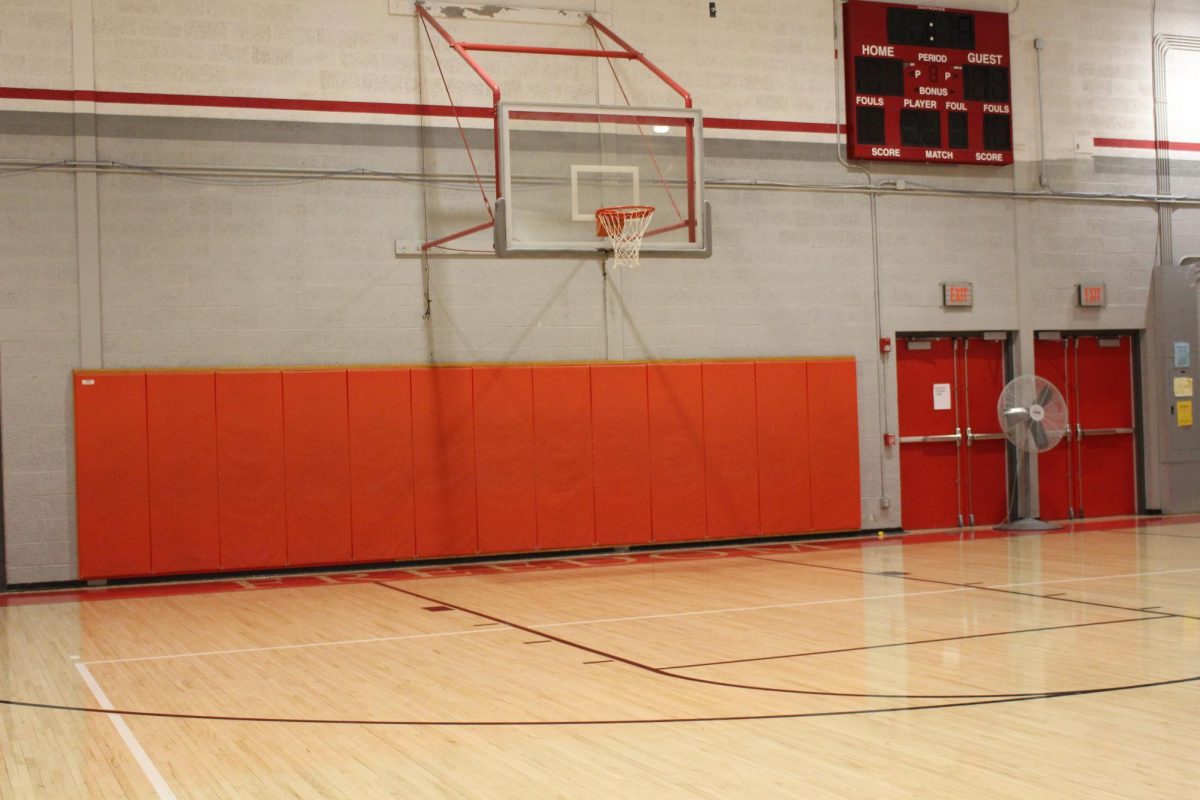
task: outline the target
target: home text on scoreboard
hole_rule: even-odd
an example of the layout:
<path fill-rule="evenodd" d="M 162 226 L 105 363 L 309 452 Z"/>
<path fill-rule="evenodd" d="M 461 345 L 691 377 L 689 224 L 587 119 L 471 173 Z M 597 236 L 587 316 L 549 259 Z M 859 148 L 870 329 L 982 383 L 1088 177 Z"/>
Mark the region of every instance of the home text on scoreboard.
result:
<path fill-rule="evenodd" d="M 851 0 L 844 5 L 845 66 L 848 151 L 850 158 L 991 165 L 1004 165 L 1013 163 L 1009 35 L 1007 14 Z"/>

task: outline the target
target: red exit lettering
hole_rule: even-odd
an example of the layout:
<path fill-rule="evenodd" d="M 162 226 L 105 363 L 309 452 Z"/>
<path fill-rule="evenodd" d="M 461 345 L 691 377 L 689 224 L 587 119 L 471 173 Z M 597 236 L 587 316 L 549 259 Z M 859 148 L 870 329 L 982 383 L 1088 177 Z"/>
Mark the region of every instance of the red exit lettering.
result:
<path fill-rule="evenodd" d="M 972 284 L 968 282 L 948 283 L 943 284 L 943 305 L 948 306 L 969 307 L 973 306 Z"/>

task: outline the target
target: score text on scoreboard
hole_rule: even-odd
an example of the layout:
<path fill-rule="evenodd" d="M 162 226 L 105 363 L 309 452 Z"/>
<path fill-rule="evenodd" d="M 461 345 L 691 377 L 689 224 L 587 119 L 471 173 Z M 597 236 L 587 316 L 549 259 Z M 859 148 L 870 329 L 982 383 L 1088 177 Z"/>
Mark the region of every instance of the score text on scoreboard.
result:
<path fill-rule="evenodd" d="M 868 0 L 848 0 L 844 7 L 844 22 L 848 156 L 860 159 L 994 165 L 1013 163 L 1008 19 L 1007 14 L 872 2 Z"/>

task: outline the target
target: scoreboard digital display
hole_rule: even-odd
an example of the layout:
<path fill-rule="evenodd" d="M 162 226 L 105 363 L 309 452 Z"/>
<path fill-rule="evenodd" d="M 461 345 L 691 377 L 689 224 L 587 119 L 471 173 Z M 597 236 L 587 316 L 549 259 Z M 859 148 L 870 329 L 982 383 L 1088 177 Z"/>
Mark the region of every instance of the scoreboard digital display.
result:
<path fill-rule="evenodd" d="M 844 31 L 848 156 L 858 159 L 992 165 L 1012 164 L 1011 84 L 1008 18 L 1006 14 L 855 0 L 844 4 Z"/>

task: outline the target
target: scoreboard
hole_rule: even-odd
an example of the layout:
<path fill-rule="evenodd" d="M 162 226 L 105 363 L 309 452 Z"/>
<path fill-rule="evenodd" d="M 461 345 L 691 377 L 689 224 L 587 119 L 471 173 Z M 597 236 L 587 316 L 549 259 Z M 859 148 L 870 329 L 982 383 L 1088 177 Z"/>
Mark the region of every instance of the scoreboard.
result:
<path fill-rule="evenodd" d="M 1013 163 L 1009 35 L 1007 14 L 854 0 L 844 4 L 843 28 L 844 32 L 848 154 L 851 158 L 989 165 L 1005 165 Z"/>

